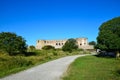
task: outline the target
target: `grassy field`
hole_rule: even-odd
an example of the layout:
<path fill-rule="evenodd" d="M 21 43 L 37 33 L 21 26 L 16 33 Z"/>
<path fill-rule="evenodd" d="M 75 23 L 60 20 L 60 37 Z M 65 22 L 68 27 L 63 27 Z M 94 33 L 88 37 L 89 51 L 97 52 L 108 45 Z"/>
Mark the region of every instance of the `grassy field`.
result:
<path fill-rule="evenodd" d="M 61 51 L 63 50 L 35 50 L 35 51 L 31 53 L 28 53 L 26 54 L 30 56 L 19 55 L 15 56 L 8 56 L 10 55 L 0 53 L 0 78 L 10 74 L 18 72 L 22 70 L 28 69 L 29 68 L 40 64 L 43 63 L 56 59 L 62 57 L 70 55 L 81 54 L 85 53 L 85 52 L 81 50 L 73 51 L 72 53 Z M 87 51 L 86 53 L 88 53 Z"/>
<path fill-rule="evenodd" d="M 93 56 L 84 56 L 86 57 L 81 57 L 75 60 L 69 67 L 69 69 L 68 69 L 66 74 L 63 78 L 63 80 L 120 80 L 120 60 L 118 60 L 114 58 L 105 58 Z"/>

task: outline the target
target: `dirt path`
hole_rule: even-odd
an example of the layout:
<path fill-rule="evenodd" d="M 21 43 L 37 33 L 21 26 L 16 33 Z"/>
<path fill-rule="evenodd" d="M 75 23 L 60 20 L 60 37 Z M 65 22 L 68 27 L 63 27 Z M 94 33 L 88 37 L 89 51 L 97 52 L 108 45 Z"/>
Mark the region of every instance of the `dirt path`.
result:
<path fill-rule="evenodd" d="M 45 63 L 29 69 L 18 73 L 16 74 L 11 75 L 1 79 L 0 80 L 60 80 L 60 78 L 62 75 L 67 69 L 70 63 L 74 61 L 77 57 L 84 56 L 86 55 L 76 55 L 74 56 L 69 56 L 65 57 L 55 60 Z"/>

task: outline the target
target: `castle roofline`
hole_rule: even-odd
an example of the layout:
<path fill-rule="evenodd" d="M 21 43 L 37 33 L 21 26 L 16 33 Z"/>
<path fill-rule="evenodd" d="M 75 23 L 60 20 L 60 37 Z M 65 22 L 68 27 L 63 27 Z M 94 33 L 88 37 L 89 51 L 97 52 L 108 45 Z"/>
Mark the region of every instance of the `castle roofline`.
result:
<path fill-rule="evenodd" d="M 49 39 L 51 40 L 47 39 L 39 39 L 37 40 L 49 41 L 56 41 L 65 40 L 69 40 L 67 39 Z M 80 37 L 78 38 L 72 38 L 75 39 L 89 39 L 85 37 Z M 70 39 L 70 38 L 69 37 L 69 39 Z"/>

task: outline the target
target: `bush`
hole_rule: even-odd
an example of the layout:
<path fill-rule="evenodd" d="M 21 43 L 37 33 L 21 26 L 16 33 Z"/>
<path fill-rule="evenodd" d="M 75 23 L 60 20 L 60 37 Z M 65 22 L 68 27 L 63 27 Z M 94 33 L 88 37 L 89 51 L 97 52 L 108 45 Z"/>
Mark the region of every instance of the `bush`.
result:
<path fill-rule="evenodd" d="M 54 49 L 56 48 L 50 45 L 47 45 L 41 48 L 44 50 L 47 50 Z"/>
<path fill-rule="evenodd" d="M 78 45 L 75 43 L 77 43 L 76 40 L 71 38 L 72 39 L 68 39 L 65 44 L 62 48 L 63 51 L 67 51 L 71 53 L 74 48 L 75 50 L 78 49 Z"/>

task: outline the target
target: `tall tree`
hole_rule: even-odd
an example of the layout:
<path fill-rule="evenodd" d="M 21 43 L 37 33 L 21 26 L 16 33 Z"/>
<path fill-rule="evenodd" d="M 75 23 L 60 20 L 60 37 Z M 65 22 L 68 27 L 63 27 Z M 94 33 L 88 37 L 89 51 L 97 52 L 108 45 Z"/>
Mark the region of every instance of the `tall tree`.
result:
<path fill-rule="evenodd" d="M 111 51 L 116 51 L 117 55 L 119 55 L 120 49 L 120 17 L 116 17 L 118 18 L 115 18 L 106 22 L 105 22 L 100 26 L 99 30 L 99 34 L 97 38 L 97 43 L 98 43 L 96 47 L 102 50 Z"/>
<path fill-rule="evenodd" d="M 62 48 L 63 51 L 67 51 L 72 52 L 73 49 L 77 49 L 78 47 L 79 46 L 75 43 L 77 43 L 75 39 L 71 38 L 72 39 L 68 39 L 65 44 Z"/>
<path fill-rule="evenodd" d="M 8 32 L 4 32 L 0 33 L 0 50 L 6 51 L 6 52 L 10 54 L 8 55 L 12 55 L 14 53 L 24 53 L 26 50 L 27 49 L 26 40 L 23 39 L 22 36 L 19 36 L 14 33 Z"/>

